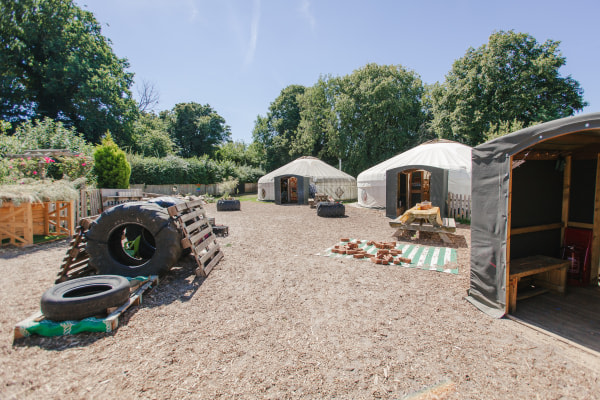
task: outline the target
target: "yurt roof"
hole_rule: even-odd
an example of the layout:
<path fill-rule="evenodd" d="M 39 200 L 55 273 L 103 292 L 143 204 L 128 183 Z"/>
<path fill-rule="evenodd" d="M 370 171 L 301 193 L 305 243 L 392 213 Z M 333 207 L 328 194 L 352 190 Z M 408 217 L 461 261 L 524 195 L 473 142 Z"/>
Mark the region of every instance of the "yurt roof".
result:
<path fill-rule="evenodd" d="M 452 141 L 439 139 L 426 142 L 407 151 L 397 155 L 370 168 L 359 174 L 357 178 L 358 181 L 366 181 L 385 180 L 385 175 L 387 170 L 401 166 L 416 165 L 430 166 L 450 170 L 460 170 L 471 173 L 471 152 L 472 148 L 466 145 Z"/>
<path fill-rule="evenodd" d="M 330 180 L 342 180 L 355 181 L 355 178 L 348 174 L 324 162 L 317 158 L 308 156 L 303 156 L 265 175 L 259 179 L 258 184 L 263 183 L 272 182 L 276 176 L 290 175 L 307 176 L 313 178 L 313 181 Z"/>

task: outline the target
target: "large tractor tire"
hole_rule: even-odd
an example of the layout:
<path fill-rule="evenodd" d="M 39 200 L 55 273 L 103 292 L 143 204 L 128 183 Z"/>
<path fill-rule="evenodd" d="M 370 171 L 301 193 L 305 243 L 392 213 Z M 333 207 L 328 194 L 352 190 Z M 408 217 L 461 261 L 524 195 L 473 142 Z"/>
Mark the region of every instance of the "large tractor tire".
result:
<path fill-rule="evenodd" d="M 124 203 L 105 211 L 91 226 L 86 235 L 87 241 L 86 248 L 89 255 L 89 264 L 97 269 L 100 274 L 117 275 L 129 277 L 155 275 L 168 271 L 171 267 L 182 255 L 181 234 L 170 217 L 166 209 L 156 204 L 145 202 Z"/>
<path fill-rule="evenodd" d="M 320 202 L 317 206 L 317 215 L 321 217 L 341 217 L 345 216 L 345 207 L 342 203 L 330 202 Z"/>
<path fill-rule="evenodd" d="M 54 321 L 79 320 L 105 313 L 108 308 L 121 306 L 128 301 L 130 293 L 130 285 L 128 279 L 121 276 L 109 275 L 96 275 L 74 279 L 60 283 L 49 289 L 41 297 L 41 311 L 46 318 Z"/>

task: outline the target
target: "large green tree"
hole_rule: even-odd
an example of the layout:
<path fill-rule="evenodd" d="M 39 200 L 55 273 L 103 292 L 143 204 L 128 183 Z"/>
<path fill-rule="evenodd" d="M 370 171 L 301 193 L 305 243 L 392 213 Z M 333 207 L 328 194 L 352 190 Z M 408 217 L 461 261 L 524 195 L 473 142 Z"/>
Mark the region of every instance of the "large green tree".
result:
<path fill-rule="evenodd" d="M 306 88 L 300 85 L 290 85 L 283 89 L 278 97 L 271 104 L 266 117 L 258 116 L 253 133 L 253 139 L 255 143 L 259 143 L 264 153 L 266 168 L 269 171 L 277 168 L 291 161 L 294 156 L 292 150 L 297 134 L 300 121 L 300 110 L 298 100 L 299 95 L 303 94 Z"/>
<path fill-rule="evenodd" d="M 502 31 L 491 34 L 488 43 L 476 49 L 470 47 L 465 56 L 455 61 L 443 84 L 435 88 L 431 96 L 433 119 L 430 127 L 440 137 L 456 140 L 471 145 L 476 145 L 485 141 L 487 132 L 502 124 L 518 122 L 518 126 L 528 126 L 533 123 L 547 121 L 572 115 L 586 105 L 582 97 L 583 91 L 578 82 L 569 76 L 561 76 L 559 69 L 567 62 L 558 49 L 560 42 L 549 40 L 539 44 L 531 35 L 510 31 Z"/>
<path fill-rule="evenodd" d="M 71 0 L 0 0 L 0 117 L 14 123 L 35 118 L 49 117 L 62 122 L 67 126 L 74 126 L 91 142 L 98 143 L 106 130 L 110 130 L 118 143 L 129 142 L 133 120 L 137 117 L 137 106 L 130 93 L 133 74 L 126 72 L 128 61 L 117 57 L 112 51 L 110 41 L 101 34 L 101 28 L 92 13 L 81 9 Z"/>
<path fill-rule="evenodd" d="M 139 118 L 133 123 L 133 131 L 131 144 L 127 148 L 133 153 L 151 157 L 163 157 L 175 154 L 178 150 L 178 148 L 169 134 L 167 124 L 164 120 L 153 113 L 141 112 Z"/>
<path fill-rule="evenodd" d="M 167 123 L 169 133 L 175 140 L 180 149 L 180 155 L 184 157 L 189 157 L 207 155 L 212 156 L 220 144 L 230 140 L 231 131 L 224 118 L 217 113 L 209 104 L 203 105 L 193 102 L 187 103 L 179 103 L 170 111 L 164 111 L 159 114 Z"/>
<path fill-rule="evenodd" d="M 415 145 L 418 130 L 425 121 L 426 115 L 422 107 L 423 85 L 417 74 L 401 66 L 369 64 L 342 78 L 340 85 L 340 94 L 336 97 L 334 111 L 338 118 L 337 136 L 329 139 L 330 152 L 343 160 L 344 171 L 354 175 L 390 157 Z"/>

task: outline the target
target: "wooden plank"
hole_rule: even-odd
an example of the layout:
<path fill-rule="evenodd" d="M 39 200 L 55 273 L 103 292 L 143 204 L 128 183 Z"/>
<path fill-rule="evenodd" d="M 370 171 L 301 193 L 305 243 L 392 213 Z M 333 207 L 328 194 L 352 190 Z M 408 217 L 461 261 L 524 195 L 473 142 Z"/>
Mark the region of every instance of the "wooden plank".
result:
<path fill-rule="evenodd" d="M 209 240 L 212 235 L 212 228 L 209 224 L 205 229 L 193 235 L 188 237 L 189 240 L 192 245 L 192 246 L 197 247 L 199 243 L 201 243 L 206 240 Z M 209 237 L 205 236 L 209 235 Z"/>
<path fill-rule="evenodd" d="M 220 250 L 211 261 L 203 268 L 199 267 L 196 271 L 197 276 L 198 274 L 198 270 L 201 270 L 203 275 L 200 275 L 206 277 L 212 270 L 220 260 L 225 256 L 223 254 Z"/>
<path fill-rule="evenodd" d="M 570 264 L 570 261 L 546 256 L 538 255 L 517 259 L 511 261 L 511 272 L 510 277 L 521 277 L 540 273 L 541 272 L 549 271 L 555 269 L 568 268 Z"/>
<path fill-rule="evenodd" d="M 186 226 L 188 232 L 191 233 L 204 226 L 210 226 L 209 221 L 208 219 L 201 219 L 191 224 Z"/>
<path fill-rule="evenodd" d="M 589 223 L 573 222 L 568 222 L 567 225 L 567 227 L 579 228 L 592 230 L 594 229 L 594 225 Z"/>
<path fill-rule="evenodd" d="M 566 228 L 569 218 L 569 206 L 570 194 L 571 176 L 572 156 L 568 154 L 565 158 L 565 167 L 563 173 L 563 187 L 562 206 L 561 223 L 562 221 L 561 234 L 561 247 L 564 246 L 565 226 Z"/>
<path fill-rule="evenodd" d="M 510 300 L 512 295 L 510 278 L 511 264 L 510 260 L 511 250 L 511 238 L 512 232 L 511 228 L 512 220 L 512 189 L 514 156 L 511 156 L 509 162 L 509 167 L 508 172 L 509 176 L 508 189 L 507 215 L 506 234 L 506 249 L 505 260 L 506 264 L 503 284 L 502 286 L 505 291 L 505 314 L 509 313 Z M 514 304 L 516 305 L 516 292 L 514 296 Z M 516 285 L 514 289 L 516 291 Z"/>
<path fill-rule="evenodd" d="M 178 219 L 183 223 L 187 225 L 187 222 L 194 219 L 199 218 L 206 218 L 206 213 L 204 209 L 199 209 L 192 212 L 185 214 L 183 214 L 179 215 Z"/>
<path fill-rule="evenodd" d="M 538 232 L 564 228 L 563 222 L 558 222 L 560 223 L 556 223 L 541 225 L 524 227 L 511 229 L 511 235 L 518 235 L 522 234 Z"/>
<path fill-rule="evenodd" d="M 202 199 L 196 199 L 198 200 L 193 200 L 191 201 L 173 205 L 168 208 L 168 211 L 171 216 L 175 216 L 181 213 L 186 210 L 191 209 L 192 209 L 199 206 L 203 208 L 204 203 Z"/>

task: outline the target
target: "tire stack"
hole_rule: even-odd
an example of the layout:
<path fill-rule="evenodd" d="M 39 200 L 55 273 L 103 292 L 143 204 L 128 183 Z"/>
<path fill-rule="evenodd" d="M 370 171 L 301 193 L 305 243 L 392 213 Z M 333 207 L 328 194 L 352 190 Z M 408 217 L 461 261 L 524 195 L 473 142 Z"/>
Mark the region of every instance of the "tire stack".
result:
<path fill-rule="evenodd" d="M 321 217 L 345 217 L 345 207 L 342 203 L 334 202 L 319 202 L 317 206 L 317 215 Z"/>
<path fill-rule="evenodd" d="M 153 202 L 135 202 L 118 205 L 102 213 L 91 225 L 86 234 L 86 250 L 89 255 L 88 265 L 95 267 L 99 274 L 70 280 L 56 285 L 45 292 L 41 300 L 41 309 L 45 317 L 55 321 L 78 320 L 104 313 L 108 308 L 120 306 L 128 301 L 130 293 L 130 285 L 127 277 L 158 275 L 169 270 L 182 254 L 181 233 L 168 213 L 167 207 L 177 203 L 177 199 L 160 198 Z"/>

